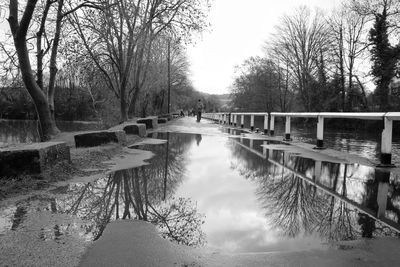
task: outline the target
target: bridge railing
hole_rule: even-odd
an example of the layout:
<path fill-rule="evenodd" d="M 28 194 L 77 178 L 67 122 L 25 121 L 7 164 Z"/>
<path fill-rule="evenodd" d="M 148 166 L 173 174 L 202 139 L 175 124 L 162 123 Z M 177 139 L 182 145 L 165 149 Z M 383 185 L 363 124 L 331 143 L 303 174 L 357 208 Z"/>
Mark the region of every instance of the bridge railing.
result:
<path fill-rule="evenodd" d="M 240 127 L 244 128 L 244 116 L 250 116 L 250 130 L 254 132 L 254 116 L 264 116 L 264 134 L 268 134 L 273 137 L 275 133 L 275 117 L 285 117 L 285 130 L 284 141 L 291 141 L 291 117 L 311 118 L 315 118 L 318 120 L 316 132 L 316 145 L 315 149 L 324 149 L 324 118 L 347 118 L 367 120 L 381 120 L 384 124 L 384 128 L 381 137 L 381 153 L 380 158 L 381 166 L 394 166 L 391 164 L 392 152 L 392 143 L 393 121 L 400 120 L 400 112 L 367 112 L 363 113 L 347 112 L 316 112 L 312 113 L 304 112 L 294 113 L 270 112 L 272 113 L 262 112 L 245 112 L 234 112 L 230 113 L 204 113 L 202 117 L 217 121 L 222 124 L 228 124 L 237 127 L 238 125 L 238 116 L 240 116 Z"/>

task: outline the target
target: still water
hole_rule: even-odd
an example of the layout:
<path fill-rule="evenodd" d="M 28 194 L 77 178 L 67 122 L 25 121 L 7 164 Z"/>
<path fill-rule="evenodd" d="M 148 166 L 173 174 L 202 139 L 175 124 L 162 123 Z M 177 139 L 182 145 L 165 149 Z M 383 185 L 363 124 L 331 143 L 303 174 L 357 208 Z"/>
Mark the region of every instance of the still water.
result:
<path fill-rule="evenodd" d="M 346 164 L 320 161 L 302 156 L 289 150 L 268 149 L 267 141 L 248 139 L 240 135 L 234 136 L 226 134 L 214 135 L 175 133 L 153 133 L 150 137 L 167 140 L 164 144 L 135 146 L 131 148 L 154 151 L 155 155 L 147 165 L 132 169 L 121 170 L 89 183 L 75 183 L 52 190 L 48 195 L 32 197 L 9 204 L 0 205 L 0 236 L 5 238 L 19 233 L 38 240 L 51 240 L 60 244 L 72 239 L 78 242 L 88 242 L 99 238 L 110 221 L 121 219 L 138 219 L 148 221 L 156 225 L 162 236 L 178 243 L 197 247 L 204 246 L 227 252 L 260 252 L 315 248 L 341 240 L 353 240 L 363 237 L 398 236 L 400 229 L 400 178 L 392 173 L 357 164 Z"/>

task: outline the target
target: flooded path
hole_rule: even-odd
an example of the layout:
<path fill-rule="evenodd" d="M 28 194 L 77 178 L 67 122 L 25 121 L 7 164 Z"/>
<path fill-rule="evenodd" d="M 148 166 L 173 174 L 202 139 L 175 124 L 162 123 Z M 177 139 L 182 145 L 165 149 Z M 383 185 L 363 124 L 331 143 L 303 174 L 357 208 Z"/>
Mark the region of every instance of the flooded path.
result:
<path fill-rule="evenodd" d="M 199 124 L 192 123 L 193 118 L 186 118 L 171 123 L 150 134 L 148 139 L 130 147 L 131 149 L 151 151 L 154 155 L 146 165 L 105 173 L 98 179 L 54 185 L 51 189 L 0 201 L 0 261 L 1 265 L 73 266 L 78 264 L 82 255 L 92 243 L 102 239 L 102 234 L 111 222 L 125 220 L 140 220 L 153 223 L 162 237 L 175 243 L 225 253 L 257 253 L 309 251 L 341 247 L 340 242 L 371 238 L 398 237 L 400 230 L 400 178 L 398 174 L 353 162 L 313 154 L 291 146 L 236 130 L 231 130 L 205 121 Z"/>

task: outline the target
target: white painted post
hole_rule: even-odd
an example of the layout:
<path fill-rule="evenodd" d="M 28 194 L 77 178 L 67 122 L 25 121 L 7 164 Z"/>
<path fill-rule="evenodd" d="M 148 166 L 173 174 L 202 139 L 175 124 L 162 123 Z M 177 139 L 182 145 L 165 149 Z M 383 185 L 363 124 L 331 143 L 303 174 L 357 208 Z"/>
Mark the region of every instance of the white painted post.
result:
<path fill-rule="evenodd" d="M 267 113 L 264 117 L 264 133 L 265 135 L 268 134 L 268 115 Z"/>
<path fill-rule="evenodd" d="M 250 125 L 251 131 L 254 131 L 254 115 L 251 115 L 251 120 Z"/>
<path fill-rule="evenodd" d="M 291 140 L 290 133 L 291 129 L 290 128 L 290 122 L 291 118 L 290 116 L 286 116 L 285 131 L 285 135 L 284 139 L 285 141 L 289 141 Z"/>
<path fill-rule="evenodd" d="M 237 125 L 237 114 L 234 114 L 234 127 L 238 126 Z"/>
<path fill-rule="evenodd" d="M 241 128 L 244 128 L 244 114 L 242 114 L 241 117 Z"/>
<path fill-rule="evenodd" d="M 318 116 L 317 131 L 317 146 L 314 148 L 318 149 L 322 149 L 323 147 L 323 143 L 324 125 L 324 117 L 320 116 Z"/>
<path fill-rule="evenodd" d="M 392 145 L 392 124 L 393 124 L 392 120 L 388 119 L 389 118 L 384 117 L 384 130 L 382 131 L 381 144 L 381 165 L 386 166 L 392 166 L 391 161 L 391 157 L 392 157 L 391 153 Z"/>
<path fill-rule="evenodd" d="M 274 136 L 274 117 L 272 114 L 270 117 L 270 136 Z"/>

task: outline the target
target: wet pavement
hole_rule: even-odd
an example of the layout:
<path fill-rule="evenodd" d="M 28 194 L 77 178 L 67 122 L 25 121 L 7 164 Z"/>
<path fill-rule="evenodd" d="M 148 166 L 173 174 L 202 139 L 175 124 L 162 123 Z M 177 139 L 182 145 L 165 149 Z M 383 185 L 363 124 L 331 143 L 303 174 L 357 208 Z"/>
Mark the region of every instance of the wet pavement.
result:
<path fill-rule="evenodd" d="M 70 266 L 77 265 L 85 250 L 101 237 L 110 222 L 124 220 L 140 220 L 152 223 L 162 237 L 175 243 L 195 247 L 201 247 L 224 253 L 259 253 L 321 249 L 337 246 L 337 242 L 369 238 L 398 237 L 400 230 L 400 178 L 398 174 L 347 160 L 326 161 L 327 157 L 319 157 L 274 139 L 268 140 L 263 135 L 256 135 L 236 129 L 230 129 L 205 121 L 194 123 L 194 118 L 186 118 L 171 122 L 149 134 L 149 138 L 131 147 L 135 151 L 151 151 L 154 155 L 146 165 L 106 173 L 100 178 L 93 181 L 72 182 L 46 190 L 5 200 L 0 203 L 0 261 L 3 265 Z"/>

